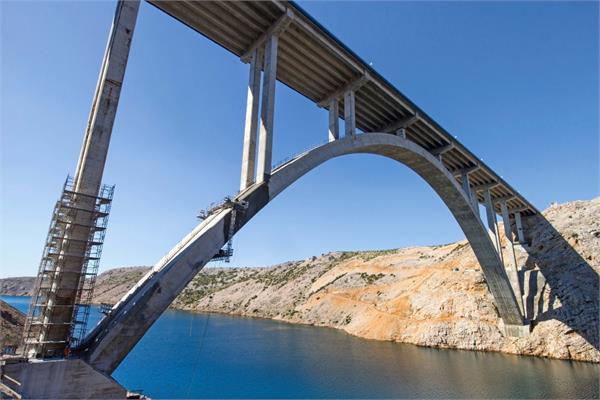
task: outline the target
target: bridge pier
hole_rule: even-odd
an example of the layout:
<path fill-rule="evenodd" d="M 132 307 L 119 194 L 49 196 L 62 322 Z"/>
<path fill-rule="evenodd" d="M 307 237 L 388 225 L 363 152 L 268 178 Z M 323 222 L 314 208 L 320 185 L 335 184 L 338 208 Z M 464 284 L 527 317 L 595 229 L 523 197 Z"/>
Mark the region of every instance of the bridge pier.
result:
<path fill-rule="evenodd" d="M 270 35 L 265 44 L 264 59 L 263 91 L 262 96 L 260 126 L 258 155 L 257 182 L 262 183 L 268 181 L 271 174 L 272 164 L 272 149 L 274 116 L 275 94 L 277 64 L 278 35 Z"/>
<path fill-rule="evenodd" d="M 521 217 L 521 213 L 519 211 L 515 212 L 514 211 L 514 216 L 515 220 L 516 230 L 518 241 L 521 245 L 526 243 L 523 226 Z"/>
<path fill-rule="evenodd" d="M 461 181 L 463 189 L 467 195 L 470 201 L 475 212 L 479 215 L 479 208 L 477 196 L 477 193 L 472 190 L 471 188 L 469 174 L 472 171 L 466 171 L 466 170 L 461 172 Z"/>
<path fill-rule="evenodd" d="M 247 99 L 242 160 L 241 173 L 240 190 L 243 190 L 252 185 L 255 180 L 256 154 L 256 145 L 259 107 L 262 61 L 262 48 L 257 48 L 253 50 L 251 57 Z"/>
<path fill-rule="evenodd" d="M 110 141 L 139 7 L 139 0 L 120 0 L 117 5 L 97 84 L 72 187 L 66 184 L 53 217 L 45 250 L 32 297 L 32 302 L 24 333 L 25 352 L 28 356 L 40 358 L 62 356 L 69 347 L 76 344 L 75 326 L 82 323 L 79 313 L 85 305 L 86 297 L 91 297 L 89 282 L 96 274 L 89 265 L 99 260 L 97 224 L 100 215 L 98 206 L 101 202 L 111 200 L 99 193 Z"/>
<path fill-rule="evenodd" d="M 499 201 L 502 217 L 504 227 L 503 231 L 508 253 L 507 257 L 503 257 L 506 270 L 517 299 L 522 314 L 525 315 L 523 300 L 523 292 L 520 283 L 519 274 L 515 251 L 514 249 L 513 234 L 511 226 L 510 215 L 508 211 L 506 198 Z"/>
<path fill-rule="evenodd" d="M 335 140 L 339 139 L 339 101 L 336 99 L 332 99 L 329 104 L 329 128 L 328 133 L 329 141 L 331 142 Z"/>
<path fill-rule="evenodd" d="M 345 132 L 345 137 L 356 136 L 356 126 L 355 103 L 355 94 L 354 90 L 348 90 L 344 95 L 344 116 L 345 124 L 344 122 Z"/>
<path fill-rule="evenodd" d="M 484 203 L 486 211 L 487 221 L 490 236 L 502 261 L 503 261 L 501 248 L 497 227 L 497 223 L 496 214 L 490 192 L 490 186 L 484 188 L 483 192 L 484 198 Z"/>

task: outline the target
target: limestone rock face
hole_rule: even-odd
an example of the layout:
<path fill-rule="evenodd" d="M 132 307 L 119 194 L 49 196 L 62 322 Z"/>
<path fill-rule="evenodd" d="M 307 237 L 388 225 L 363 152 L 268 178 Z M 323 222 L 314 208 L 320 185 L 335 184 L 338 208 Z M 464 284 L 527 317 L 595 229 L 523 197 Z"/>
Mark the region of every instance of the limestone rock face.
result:
<path fill-rule="evenodd" d="M 299 261 L 289 262 L 267 268 L 205 268 L 188 286 L 173 303 L 173 307 L 198 312 L 215 312 L 275 319 L 296 323 L 333 327 L 364 338 L 402 342 L 425 346 L 501 352 L 585 361 L 600 362 L 599 334 L 600 212 L 600 197 L 590 201 L 579 201 L 551 207 L 544 212 L 545 217 L 527 221 L 526 231 L 531 240 L 528 246 L 516 246 L 515 257 L 520 270 L 520 284 L 524 292 L 522 300 L 526 316 L 533 321 L 531 335 L 521 338 L 505 337 L 500 330 L 498 313 L 475 255 L 466 241 L 443 245 L 368 252 L 335 252 Z M 107 271 L 98 277 L 94 302 L 116 303 L 149 269 L 136 267 Z M 508 243 L 502 241 L 504 260 L 510 261 Z"/>
<path fill-rule="evenodd" d="M 359 253 L 338 252 L 261 269 L 207 269 L 195 279 L 175 302 L 175 307 L 198 311 L 218 312 L 277 319 L 291 322 L 333 327 L 364 338 L 404 342 L 424 346 L 492 351 L 586 361 L 600 362 L 598 339 L 598 281 L 600 254 L 600 197 L 591 201 L 574 202 L 550 207 L 544 214 L 549 223 L 543 219 L 529 222 L 527 229 L 532 239 L 529 247 L 516 247 L 515 256 L 521 272 L 521 285 L 524 289 L 523 302 L 528 318 L 533 319 L 531 335 L 524 338 L 505 337 L 500 331 L 498 314 L 484 277 L 474 254 L 466 241 L 445 245 Z M 509 258 L 508 243 L 502 242 L 504 259 Z"/>

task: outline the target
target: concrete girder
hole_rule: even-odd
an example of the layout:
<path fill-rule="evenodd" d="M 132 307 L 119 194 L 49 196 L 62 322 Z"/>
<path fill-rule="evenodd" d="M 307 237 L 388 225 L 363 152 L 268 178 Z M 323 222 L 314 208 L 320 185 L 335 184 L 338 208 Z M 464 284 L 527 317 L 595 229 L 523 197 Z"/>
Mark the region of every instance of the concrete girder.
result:
<path fill-rule="evenodd" d="M 456 176 L 461 176 L 464 174 L 469 174 L 474 172 L 480 169 L 481 167 L 478 165 L 474 165 L 476 166 L 464 167 L 466 168 L 455 169 L 451 171 L 450 172 Z"/>
<path fill-rule="evenodd" d="M 292 10 L 287 7 L 283 15 L 281 15 L 277 21 L 257 38 L 249 47 L 246 51 L 240 58 L 242 62 L 247 63 L 251 61 L 254 51 L 259 48 L 269 40 L 273 36 L 278 36 L 282 34 L 287 28 L 294 19 L 294 14 Z"/>
<path fill-rule="evenodd" d="M 444 145 L 433 149 L 429 152 L 433 155 L 437 157 L 438 157 L 449 151 L 451 151 L 455 147 L 453 143 L 449 143 L 449 144 Z"/>
<path fill-rule="evenodd" d="M 387 133 L 399 131 L 397 130 L 401 129 L 405 129 L 409 127 L 413 124 L 420 120 L 420 117 L 418 113 L 415 114 L 408 117 L 392 123 L 391 124 L 380 129 L 379 131 Z"/>
<path fill-rule="evenodd" d="M 318 107 L 322 108 L 328 106 L 332 100 L 340 98 L 344 96 L 349 92 L 355 92 L 357 91 L 371 80 L 371 78 L 369 74 L 365 72 L 364 74 L 349 82 L 326 97 L 317 102 Z"/>
<path fill-rule="evenodd" d="M 384 133 L 370 133 L 353 137 L 342 138 L 304 153 L 274 170 L 268 182 L 254 185 L 238 195 L 238 200 L 247 202 L 248 207 L 242 215 L 236 215 L 234 232 L 229 232 L 233 209 L 224 209 L 212 215 L 201 223 L 163 258 L 154 268 L 115 305 L 107 317 L 96 326 L 78 352 L 93 367 L 104 373 L 112 373 L 144 334 L 192 279 L 225 243 L 230 234 L 237 232 L 256 214 L 280 193 L 305 174 L 328 160 L 348 154 L 365 153 L 388 157 L 406 165 L 422 177 L 440 196 L 458 222 L 470 243 L 486 277 L 487 284 L 494 298 L 501 317 L 506 325 L 523 325 L 522 315 L 502 262 L 486 230 L 462 188 L 443 164 L 422 147 L 408 140 Z"/>

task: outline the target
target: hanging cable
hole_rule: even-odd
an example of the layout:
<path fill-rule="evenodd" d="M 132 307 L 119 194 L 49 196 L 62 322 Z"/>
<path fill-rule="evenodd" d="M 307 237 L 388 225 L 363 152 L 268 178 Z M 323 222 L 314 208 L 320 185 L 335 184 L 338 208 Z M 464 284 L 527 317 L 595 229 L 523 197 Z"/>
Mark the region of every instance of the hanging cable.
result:
<path fill-rule="evenodd" d="M 202 333 L 200 339 L 197 353 L 193 364 L 192 371 L 192 375 L 190 380 L 188 386 L 186 393 L 186 398 L 189 398 L 190 396 L 192 385 L 196 378 L 199 365 L 200 357 L 205 340 L 208 326 L 211 314 L 207 313 Z M 190 337 L 191 335 L 191 325 L 190 327 Z"/>

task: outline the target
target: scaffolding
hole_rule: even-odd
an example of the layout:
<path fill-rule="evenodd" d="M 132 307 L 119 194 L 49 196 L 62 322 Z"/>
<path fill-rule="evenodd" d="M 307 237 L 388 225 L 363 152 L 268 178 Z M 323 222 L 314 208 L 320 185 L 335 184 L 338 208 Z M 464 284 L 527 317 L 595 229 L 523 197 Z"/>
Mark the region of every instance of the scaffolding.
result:
<path fill-rule="evenodd" d="M 102 185 L 97 197 L 75 191 L 72 177 L 68 176 L 64 184 L 61 196 L 55 205 L 39 269 L 32 296 L 23 336 L 23 351 L 26 356 L 43 358 L 63 356 L 79 345 L 85 335 L 93 293 L 115 186 Z"/>
<path fill-rule="evenodd" d="M 235 232 L 236 216 L 238 212 L 244 212 L 248 207 L 248 202 L 229 197 L 225 197 L 223 201 L 219 203 L 210 205 L 207 209 L 200 211 L 197 217 L 201 220 L 205 220 L 224 209 L 232 209 L 229 227 L 226 239 L 226 243 L 224 247 L 220 249 L 212 258 L 210 261 L 223 261 L 229 263 L 230 259 L 233 255 L 233 246 L 232 239 Z"/>

